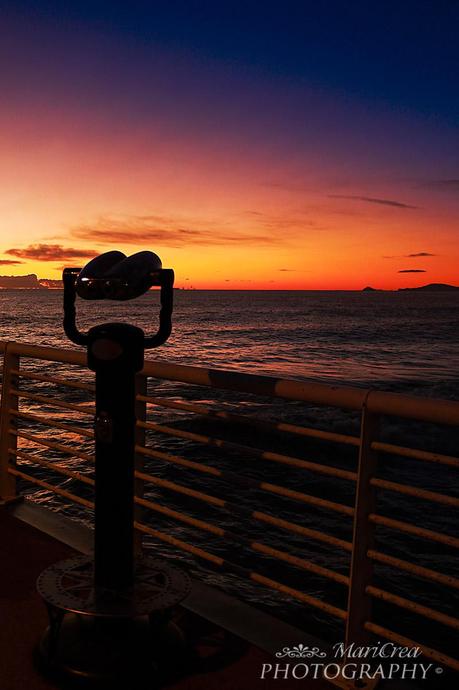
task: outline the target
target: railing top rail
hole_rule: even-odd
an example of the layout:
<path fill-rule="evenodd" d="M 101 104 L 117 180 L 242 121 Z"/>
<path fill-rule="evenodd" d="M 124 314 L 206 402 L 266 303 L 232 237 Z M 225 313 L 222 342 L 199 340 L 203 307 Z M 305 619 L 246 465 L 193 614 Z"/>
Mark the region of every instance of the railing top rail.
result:
<path fill-rule="evenodd" d="M 373 390 L 369 393 L 367 401 L 367 408 L 372 412 L 376 414 L 383 414 L 412 419 L 425 422 L 452 425 L 459 425 L 459 401 L 434 398 L 425 398 L 390 392 Z"/>
<path fill-rule="evenodd" d="M 459 401 L 419 397 L 370 389 L 280 378 L 230 370 L 214 369 L 171 363 L 147 360 L 142 371 L 143 375 L 163 379 L 257 395 L 302 401 L 320 405 L 338 407 L 351 410 L 359 410 L 365 405 L 372 412 L 433 423 L 459 425 Z M 0 341 L 0 352 L 4 352 L 7 345 L 10 351 L 19 355 L 32 358 L 84 366 L 86 361 L 86 352 L 70 349 L 39 346 L 24 343 Z"/>
<path fill-rule="evenodd" d="M 146 361 L 142 373 L 149 376 L 241 392 L 303 401 L 321 405 L 328 405 L 353 410 L 360 410 L 364 404 L 373 412 L 381 414 L 392 415 L 428 422 L 455 425 L 459 425 L 459 401 L 419 397 L 370 389 L 272 377 L 240 372 L 229 370 L 211 369 L 161 362 Z"/>
<path fill-rule="evenodd" d="M 86 352 L 67 348 L 59 348 L 44 346 L 40 346 L 27 343 L 21 343 L 13 341 L 8 342 L 0 341 L 0 352 L 4 352 L 8 346 L 9 352 L 30 358 L 77 365 L 86 366 L 87 362 L 87 357 Z"/>
<path fill-rule="evenodd" d="M 240 372 L 232 370 L 213 369 L 155 361 L 146 361 L 142 373 L 153 377 L 170 380 L 182 381 L 187 383 L 270 397 L 277 397 L 340 407 L 357 410 L 361 408 L 367 394 L 368 390 L 361 388 L 325 384 L 312 381 L 304 381 Z"/>

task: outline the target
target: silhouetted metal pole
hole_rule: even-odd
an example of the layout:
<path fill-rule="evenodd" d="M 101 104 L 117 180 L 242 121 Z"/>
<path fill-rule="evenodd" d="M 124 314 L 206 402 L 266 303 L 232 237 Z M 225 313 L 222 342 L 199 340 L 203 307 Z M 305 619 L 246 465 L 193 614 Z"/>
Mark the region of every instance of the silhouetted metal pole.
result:
<path fill-rule="evenodd" d="M 92 328 L 88 335 L 88 365 L 96 374 L 95 460 L 95 530 L 94 575 L 96 588 L 122 589 L 131 586 L 133 582 L 134 547 L 133 542 L 135 426 L 135 374 L 142 369 L 144 334 L 140 328 L 126 324 L 108 324 Z"/>

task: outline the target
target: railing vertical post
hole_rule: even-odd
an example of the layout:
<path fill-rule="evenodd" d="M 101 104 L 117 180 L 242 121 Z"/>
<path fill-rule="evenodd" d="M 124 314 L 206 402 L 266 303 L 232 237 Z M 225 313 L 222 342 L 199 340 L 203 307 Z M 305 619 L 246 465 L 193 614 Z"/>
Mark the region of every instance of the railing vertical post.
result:
<path fill-rule="evenodd" d="M 19 369 L 20 363 L 20 359 L 18 354 L 11 352 L 11 348 L 8 342 L 5 348 L 3 362 L 3 374 L 2 391 L 0 409 L 0 499 L 7 501 L 16 496 L 16 483 L 15 479 L 8 471 L 10 463 L 10 449 L 17 450 L 17 436 L 9 431 L 16 426 L 16 418 L 11 414 L 11 410 L 18 410 L 18 400 L 17 396 L 11 393 L 12 388 L 17 388 L 18 383 L 17 375 L 12 372 Z"/>
<path fill-rule="evenodd" d="M 138 400 L 139 396 L 146 396 L 147 392 L 147 377 L 139 372 L 136 376 L 135 388 L 136 390 L 136 399 L 135 410 L 136 420 L 146 422 L 146 410 L 147 406 L 145 400 Z M 137 423 L 135 433 L 135 442 L 136 446 L 145 447 L 145 427 L 140 427 Z M 136 529 L 134 535 L 134 549 L 136 554 L 140 554 L 142 550 L 142 541 L 143 533 Z M 141 472 L 144 468 L 144 458 L 143 454 L 136 451 L 135 456 L 135 470 Z M 135 497 L 143 497 L 144 493 L 144 481 L 137 478 L 135 480 Z M 143 510 L 141 506 L 135 503 L 134 510 L 134 520 L 140 523 Z"/>
<path fill-rule="evenodd" d="M 348 607 L 348 615 L 346 633 L 346 644 L 368 645 L 370 634 L 364 629 L 365 622 L 371 620 L 372 597 L 367 593 L 366 588 L 371 582 L 373 575 L 373 563 L 367 554 L 370 549 L 374 548 L 374 526 L 368 516 L 376 510 L 376 491 L 370 482 L 376 472 L 378 457 L 377 452 L 372 449 L 371 444 L 379 437 L 380 417 L 367 410 L 368 399 L 370 392 L 363 405 L 362 412 L 359 460 L 356 490 L 353 538 Z"/>

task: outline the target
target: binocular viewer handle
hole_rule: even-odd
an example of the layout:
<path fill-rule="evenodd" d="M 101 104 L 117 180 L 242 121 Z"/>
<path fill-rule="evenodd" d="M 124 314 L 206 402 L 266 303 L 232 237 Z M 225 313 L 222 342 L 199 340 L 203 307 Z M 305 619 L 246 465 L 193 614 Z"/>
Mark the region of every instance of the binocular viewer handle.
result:
<path fill-rule="evenodd" d="M 169 338 L 172 328 L 173 294 L 174 272 L 172 269 L 161 269 L 155 277 L 159 282 L 152 285 L 160 285 L 160 302 L 159 325 L 158 332 L 154 335 L 146 336 L 144 340 L 144 348 L 154 348 L 163 344 Z"/>
<path fill-rule="evenodd" d="M 173 304 L 173 294 L 174 272 L 170 269 L 163 269 L 159 257 L 151 251 L 140 252 L 129 257 L 117 251 L 110 251 L 103 254 L 90 261 L 84 268 L 66 268 L 63 273 L 64 295 L 64 331 L 71 341 L 79 345 L 88 345 L 88 334 L 80 332 L 76 324 L 76 312 L 75 303 L 77 295 L 86 300 L 107 300 L 125 301 L 140 296 L 154 286 L 161 287 L 160 298 L 161 305 L 159 317 L 159 327 L 156 334 L 144 337 L 144 348 L 157 347 L 165 342 L 171 333 L 171 320 Z"/>

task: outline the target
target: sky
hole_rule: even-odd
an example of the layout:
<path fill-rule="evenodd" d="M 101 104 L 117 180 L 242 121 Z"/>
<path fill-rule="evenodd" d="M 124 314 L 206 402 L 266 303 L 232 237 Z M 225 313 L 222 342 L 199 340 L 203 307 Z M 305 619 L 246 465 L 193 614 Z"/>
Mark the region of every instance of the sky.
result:
<path fill-rule="evenodd" d="M 41 278 L 60 278 L 63 266 L 79 266 L 100 252 L 115 248 L 130 254 L 147 248 L 159 254 L 165 267 L 175 268 L 177 286 L 207 289 L 361 289 L 367 285 L 389 289 L 439 282 L 459 284 L 459 88 L 459 2 L 443 0 L 288 2 L 135 2 L 31 2 L 19 0 L 0 3 L 0 275 L 35 273 Z"/>

